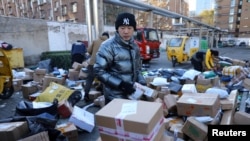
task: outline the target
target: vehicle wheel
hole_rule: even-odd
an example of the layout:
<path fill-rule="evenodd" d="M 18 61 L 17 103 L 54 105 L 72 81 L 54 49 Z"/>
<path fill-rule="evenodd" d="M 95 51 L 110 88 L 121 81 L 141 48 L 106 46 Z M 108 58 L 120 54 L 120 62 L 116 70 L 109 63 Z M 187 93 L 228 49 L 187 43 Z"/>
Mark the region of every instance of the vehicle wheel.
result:
<path fill-rule="evenodd" d="M 13 94 L 14 93 L 14 89 L 12 85 L 10 88 L 5 88 L 7 87 L 4 88 L 2 93 L 0 95 L 0 99 L 6 99 L 10 98 Z"/>
<path fill-rule="evenodd" d="M 175 67 L 177 62 L 178 61 L 174 58 L 172 58 L 172 67 Z"/>

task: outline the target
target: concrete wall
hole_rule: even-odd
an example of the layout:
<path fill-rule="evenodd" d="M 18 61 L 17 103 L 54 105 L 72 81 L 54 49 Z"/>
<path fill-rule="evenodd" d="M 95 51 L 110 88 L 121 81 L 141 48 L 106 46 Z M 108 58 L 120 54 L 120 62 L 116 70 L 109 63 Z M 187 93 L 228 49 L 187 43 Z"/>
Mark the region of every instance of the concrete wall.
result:
<path fill-rule="evenodd" d="M 0 16 L 0 40 L 11 44 L 15 47 L 23 48 L 23 54 L 24 58 L 25 66 L 34 65 L 40 61 L 40 57 L 41 53 L 48 51 L 60 51 L 71 50 L 71 44 L 77 40 L 82 40 L 87 41 L 88 39 L 87 25 L 72 23 L 51 22 L 51 21 L 32 19 L 27 19 L 11 17 L 6 17 Z M 111 36 L 114 35 L 115 28 L 112 26 L 105 26 L 103 30 L 109 32 Z M 94 31 L 94 27 L 92 27 L 93 33 Z"/>
<path fill-rule="evenodd" d="M 24 57 L 25 61 L 25 64 L 31 64 L 38 61 L 40 53 L 49 50 L 48 37 L 48 30 L 47 26 L 46 21 L 42 20 L 32 20 L 20 18 L 8 17 L 4 17 L 0 16 L 0 40 L 4 41 L 11 44 L 15 47 L 23 48 Z"/>

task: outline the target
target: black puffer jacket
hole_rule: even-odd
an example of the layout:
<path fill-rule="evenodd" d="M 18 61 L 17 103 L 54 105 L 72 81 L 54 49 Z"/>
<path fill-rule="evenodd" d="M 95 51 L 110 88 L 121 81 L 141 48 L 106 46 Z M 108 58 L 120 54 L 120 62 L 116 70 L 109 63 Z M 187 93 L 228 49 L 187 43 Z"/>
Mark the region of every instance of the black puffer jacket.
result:
<path fill-rule="evenodd" d="M 143 84 L 145 86 L 146 82 L 141 72 L 141 62 L 139 48 L 135 43 L 133 38 L 128 42 L 123 41 L 118 33 L 116 33 L 115 36 L 103 42 L 100 47 L 96 55 L 96 61 L 94 65 L 94 69 L 96 73 L 98 79 L 103 83 L 104 87 L 103 94 L 104 92 L 105 99 L 111 100 L 114 98 L 127 98 L 128 94 L 128 93 L 124 92 L 120 89 L 119 88 L 120 83 L 123 81 L 131 83 L 137 82 Z"/>

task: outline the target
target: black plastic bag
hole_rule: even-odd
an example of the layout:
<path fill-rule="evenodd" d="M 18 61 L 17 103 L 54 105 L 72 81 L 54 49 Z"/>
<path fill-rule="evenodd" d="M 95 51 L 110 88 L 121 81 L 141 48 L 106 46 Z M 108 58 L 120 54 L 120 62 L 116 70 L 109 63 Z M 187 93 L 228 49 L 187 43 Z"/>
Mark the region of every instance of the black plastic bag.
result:
<path fill-rule="evenodd" d="M 58 101 L 56 100 L 55 99 L 51 106 L 46 107 L 42 108 L 33 108 L 33 103 L 29 101 L 25 101 L 23 100 L 18 103 L 16 107 L 15 116 L 34 116 L 44 113 L 48 113 L 52 115 L 58 115 L 57 111 Z"/>
<path fill-rule="evenodd" d="M 67 99 L 69 103 L 70 103 L 72 107 L 83 98 L 82 97 L 81 91 L 77 90 L 75 90 L 69 97 L 68 99 Z"/>

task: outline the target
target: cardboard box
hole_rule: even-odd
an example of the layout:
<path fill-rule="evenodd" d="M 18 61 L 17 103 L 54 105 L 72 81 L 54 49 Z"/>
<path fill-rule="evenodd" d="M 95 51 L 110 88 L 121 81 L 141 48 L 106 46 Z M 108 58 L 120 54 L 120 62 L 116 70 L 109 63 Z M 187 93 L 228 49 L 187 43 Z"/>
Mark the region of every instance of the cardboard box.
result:
<path fill-rule="evenodd" d="M 2 141 L 15 141 L 22 138 L 22 137 L 26 136 L 29 132 L 29 130 L 27 122 L 7 122 L 5 123 L 0 123 L 0 136 Z"/>
<path fill-rule="evenodd" d="M 74 106 L 72 114 L 69 119 L 69 122 L 71 122 L 75 124 L 75 126 L 76 126 L 90 133 L 94 129 L 95 125 L 94 114 L 93 114 L 89 112 L 84 109 L 77 106 Z"/>
<path fill-rule="evenodd" d="M 73 69 L 69 69 L 69 73 L 68 74 L 69 80 L 73 80 L 74 81 L 79 80 L 79 74 L 80 72 Z"/>
<path fill-rule="evenodd" d="M 141 140 L 143 139 L 153 141 L 159 141 L 163 134 L 164 130 L 164 119 L 163 115 L 162 104 L 155 102 L 141 101 L 122 99 L 114 99 L 106 105 L 95 114 L 96 124 L 98 126 L 100 134 L 102 140 L 115 141 L 119 141 L 120 139 L 131 140 Z"/>
<path fill-rule="evenodd" d="M 39 90 L 38 86 L 30 83 L 22 85 L 22 90 L 23 98 L 28 99 L 29 99 L 29 95 L 33 94 L 39 91 Z"/>
<path fill-rule="evenodd" d="M 168 111 L 166 104 L 164 103 L 162 99 L 158 98 L 153 102 L 157 102 L 162 104 L 163 112 L 164 117 L 167 117 L 169 112 Z"/>
<path fill-rule="evenodd" d="M 61 124 L 56 126 L 56 129 L 60 130 L 62 134 L 68 138 L 68 141 L 78 141 L 78 132 L 76 126 L 72 123 L 68 123 L 64 124 Z"/>
<path fill-rule="evenodd" d="M 53 82 L 63 85 L 65 84 L 65 78 L 61 77 L 61 78 L 50 76 L 44 76 L 43 81 L 43 86 L 42 90 L 45 90 L 50 84 L 50 82 Z"/>
<path fill-rule="evenodd" d="M 243 111 L 237 111 L 236 113 L 235 111 L 233 123 L 239 125 L 250 125 L 250 114 Z"/>
<path fill-rule="evenodd" d="M 20 91 L 22 90 L 23 80 L 21 79 L 13 79 L 13 84 L 14 90 L 15 92 Z"/>
<path fill-rule="evenodd" d="M 49 138 L 48 132 L 46 131 L 42 131 L 44 132 L 41 132 L 31 136 L 18 140 L 19 141 L 50 141 Z"/>
<path fill-rule="evenodd" d="M 84 65 L 77 62 L 74 62 L 72 66 L 72 68 L 76 71 L 80 71 L 81 69 L 82 67 L 83 69 Z"/>
<path fill-rule="evenodd" d="M 221 106 L 221 108 L 222 110 L 226 110 L 235 109 L 236 107 L 237 98 L 238 94 L 238 90 L 234 90 L 232 91 L 231 91 L 229 95 L 226 99 L 222 99 L 220 100 Z"/>
<path fill-rule="evenodd" d="M 222 116 L 220 123 L 220 125 L 231 125 L 233 122 L 233 115 L 235 112 L 235 110 L 224 110 Z"/>
<path fill-rule="evenodd" d="M 182 132 L 191 138 L 192 140 L 197 141 L 202 141 L 206 139 L 207 138 L 208 128 L 206 124 L 202 123 L 195 119 L 195 117 L 188 117 L 182 129 Z"/>
<path fill-rule="evenodd" d="M 185 94 L 180 97 L 177 102 L 177 109 L 178 115 L 187 116 L 208 116 L 215 117 L 218 112 L 220 109 L 220 102 L 219 95 L 217 94 L 208 94 L 198 93 L 196 94 Z"/>
<path fill-rule="evenodd" d="M 197 93 L 196 87 L 195 84 L 185 84 L 183 85 L 181 90 L 183 94 L 186 93 Z"/>
<path fill-rule="evenodd" d="M 46 75 L 47 71 L 46 69 L 36 69 L 35 71 L 34 69 L 33 79 L 34 81 L 42 83 L 42 80 L 45 75 Z"/>
<path fill-rule="evenodd" d="M 176 105 L 177 100 L 175 96 L 171 94 L 167 94 L 169 95 L 164 96 L 164 102 L 168 110 L 171 111 L 176 112 L 176 108 L 177 110 Z"/>
<path fill-rule="evenodd" d="M 160 91 L 158 91 L 158 97 L 162 99 L 163 100 L 165 95 L 167 95 L 171 93 L 168 87 L 166 86 L 162 86 Z"/>

